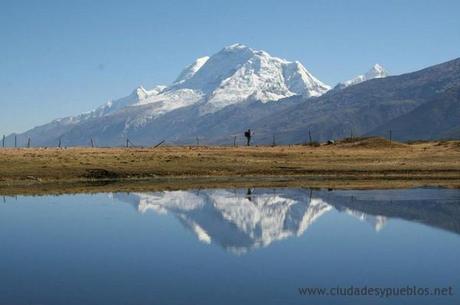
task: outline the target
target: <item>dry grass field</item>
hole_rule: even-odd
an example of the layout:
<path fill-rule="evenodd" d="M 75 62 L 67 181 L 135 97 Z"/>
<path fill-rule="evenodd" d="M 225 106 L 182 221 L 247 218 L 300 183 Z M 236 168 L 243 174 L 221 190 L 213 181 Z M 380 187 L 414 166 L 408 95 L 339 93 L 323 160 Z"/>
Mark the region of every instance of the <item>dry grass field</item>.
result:
<path fill-rule="evenodd" d="M 62 149 L 52 148 L 0 149 L 0 192 L 4 193 L 13 188 L 24 187 L 29 189 L 44 186 L 88 187 L 96 182 L 129 183 L 131 188 L 173 187 L 177 185 L 196 187 L 200 184 L 209 185 L 238 185 L 247 182 L 253 185 L 287 185 L 329 187 L 392 187 L 435 186 L 460 187 L 460 141 L 430 142 L 423 142 L 411 144 L 391 143 L 381 138 L 370 138 L 349 142 L 345 141 L 332 145 L 322 145 L 318 147 L 300 145 L 269 147 L 204 147 L 184 146 L 149 148 L 74 148 Z"/>

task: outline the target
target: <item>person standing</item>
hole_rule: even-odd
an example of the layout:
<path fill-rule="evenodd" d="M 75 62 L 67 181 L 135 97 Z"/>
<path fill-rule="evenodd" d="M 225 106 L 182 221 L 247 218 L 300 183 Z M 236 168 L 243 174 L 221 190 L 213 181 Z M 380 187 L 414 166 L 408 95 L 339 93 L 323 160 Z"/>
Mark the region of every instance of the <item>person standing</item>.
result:
<path fill-rule="evenodd" d="M 246 132 L 245 130 L 244 136 L 246 137 L 247 141 L 247 146 L 250 146 L 250 142 L 251 140 L 252 134 L 250 129 L 249 128 Z"/>

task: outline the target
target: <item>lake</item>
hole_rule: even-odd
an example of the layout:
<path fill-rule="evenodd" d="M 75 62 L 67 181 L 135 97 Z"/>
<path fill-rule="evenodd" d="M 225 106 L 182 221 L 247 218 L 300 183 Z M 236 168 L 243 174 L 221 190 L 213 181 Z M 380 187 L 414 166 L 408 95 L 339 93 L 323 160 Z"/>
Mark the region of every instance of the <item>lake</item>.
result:
<path fill-rule="evenodd" d="M 81 194 L 77 195 L 0 197 L 0 304 L 233 304 L 460 304 L 460 191 L 452 189 L 360 190 L 316 190 L 296 188 L 245 189 L 207 189 L 142 193 Z"/>

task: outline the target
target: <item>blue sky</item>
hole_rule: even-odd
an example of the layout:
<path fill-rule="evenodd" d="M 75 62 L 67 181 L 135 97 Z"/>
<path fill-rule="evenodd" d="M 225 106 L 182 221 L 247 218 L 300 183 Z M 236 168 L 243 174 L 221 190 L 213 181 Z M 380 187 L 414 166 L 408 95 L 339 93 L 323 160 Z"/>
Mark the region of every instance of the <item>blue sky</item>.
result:
<path fill-rule="evenodd" d="M 25 130 L 56 118 L 88 111 L 109 100 L 127 95 L 137 86 L 141 84 L 148 88 L 158 84 L 170 84 L 184 67 L 198 57 L 215 53 L 225 46 L 238 42 L 289 60 L 299 60 L 319 79 L 331 85 L 364 72 L 375 63 L 380 63 L 393 74 L 400 74 L 459 57 L 460 53 L 460 1 L 397 0 L 299 1 L 221 1 L 217 0 L 201 1 L 77 1 L 12 1 L 0 0 L 0 134 Z"/>

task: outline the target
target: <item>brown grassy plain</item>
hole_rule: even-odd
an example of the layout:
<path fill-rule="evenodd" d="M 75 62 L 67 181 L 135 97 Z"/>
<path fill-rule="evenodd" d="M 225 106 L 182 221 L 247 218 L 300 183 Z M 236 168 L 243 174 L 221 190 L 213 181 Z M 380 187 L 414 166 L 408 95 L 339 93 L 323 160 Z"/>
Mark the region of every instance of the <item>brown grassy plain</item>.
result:
<path fill-rule="evenodd" d="M 315 147 L 299 145 L 270 147 L 252 147 L 182 146 L 150 148 L 71 148 L 65 149 L 45 148 L 0 149 L 0 193 L 10 193 L 20 189 L 24 192 L 43 189 L 77 191 L 81 190 L 123 188 L 140 190 L 170 188 L 221 186 L 293 186 L 347 188 L 381 188 L 431 186 L 460 187 L 460 141 L 430 142 L 423 142 L 411 144 L 393 143 L 377 138 L 372 138 Z"/>

